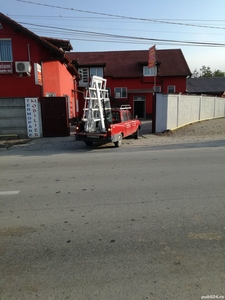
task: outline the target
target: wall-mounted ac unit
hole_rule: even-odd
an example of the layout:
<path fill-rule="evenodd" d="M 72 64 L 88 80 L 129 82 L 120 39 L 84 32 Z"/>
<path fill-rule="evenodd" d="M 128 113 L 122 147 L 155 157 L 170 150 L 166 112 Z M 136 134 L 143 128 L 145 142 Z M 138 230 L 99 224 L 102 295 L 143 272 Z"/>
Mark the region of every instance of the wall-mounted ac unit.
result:
<path fill-rule="evenodd" d="M 15 68 L 17 73 L 28 73 L 28 75 L 31 71 L 31 67 L 30 62 L 26 61 L 17 61 L 19 62 L 15 62 Z"/>

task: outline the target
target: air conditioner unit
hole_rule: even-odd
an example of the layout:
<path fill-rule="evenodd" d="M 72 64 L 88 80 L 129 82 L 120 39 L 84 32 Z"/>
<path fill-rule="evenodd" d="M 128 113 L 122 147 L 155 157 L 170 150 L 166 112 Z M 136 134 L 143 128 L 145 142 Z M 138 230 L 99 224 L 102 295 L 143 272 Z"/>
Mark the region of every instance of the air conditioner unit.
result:
<path fill-rule="evenodd" d="M 28 73 L 28 75 L 31 71 L 31 67 L 30 62 L 26 61 L 17 61 L 19 62 L 15 62 L 15 68 L 17 73 Z"/>

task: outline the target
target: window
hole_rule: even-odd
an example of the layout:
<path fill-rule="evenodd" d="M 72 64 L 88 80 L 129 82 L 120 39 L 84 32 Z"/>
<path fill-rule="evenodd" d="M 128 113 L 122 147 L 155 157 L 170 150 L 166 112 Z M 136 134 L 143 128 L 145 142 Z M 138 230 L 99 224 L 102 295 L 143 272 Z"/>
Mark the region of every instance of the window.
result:
<path fill-rule="evenodd" d="M 161 93 L 161 86 L 155 86 L 154 88 L 154 92 L 159 93 Z"/>
<path fill-rule="evenodd" d="M 128 121 L 128 119 L 127 112 L 125 111 L 122 112 L 122 117 L 124 122 L 127 121 Z"/>
<path fill-rule="evenodd" d="M 171 85 L 169 85 L 167 89 L 168 94 L 171 93 L 175 93 L 175 86 Z"/>
<path fill-rule="evenodd" d="M 143 76 L 156 76 L 157 74 L 157 68 L 156 67 L 148 68 L 148 66 L 144 66 L 143 69 Z"/>
<path fill-rule="evenodd" d="M 94 75 L 101 77 L 103 77 L 103 68 L 101 67 L 96 67 L 92 68 L 78 68 L 78 72 L 81 77 L 81 80 L 79 82 L 79 86 L 87 87 L 88 86 L 90 81 L 90 77 Z"/>
<path fill-rule="evenodd" d="M 133 119 L 131 114 L 129 110 L 128 112 L 128 120 L 132 120 Z"/>
<path fill-rule="evenodd" d="M 127 98 L 127 88 L 123 87 L 119 88 L 115 88 L 114 91 L 115 98 Z"/>
<path fill-rule="evenodd" d="M 121 121 L 120 117 L 120 113 L 116 111 L 113 111 L 112 114 L 112 119 L 113 123 L 120 123 Z"/>
<path fill-rule="evenodd" d="M 12 48 L 11 39 L 0 39 L 0 61 L 5 62 L 11 62 L 13 61 L 12 52 Z"/>
<path fill-rule="evenodd" d="M 90 76 L 97 75 L 95 76 L 103 77 L 103 68 L 99 67 L 95 67 L 93 68 L 94 67 L 90 68 Z"/>
<path fill-rule="evenodd" d="M 79 82 L 79 86 L 88 86 L 89 80 L 89 69 L 87 68 L 78 68 L 78 72 L 81 77 L 81 80 Z"/>

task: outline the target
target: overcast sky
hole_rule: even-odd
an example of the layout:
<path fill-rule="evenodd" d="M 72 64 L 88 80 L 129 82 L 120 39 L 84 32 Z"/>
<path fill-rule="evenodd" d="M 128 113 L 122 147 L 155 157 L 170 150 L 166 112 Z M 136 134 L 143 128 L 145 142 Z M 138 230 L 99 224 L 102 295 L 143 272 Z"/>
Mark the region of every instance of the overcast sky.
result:
<path fill-rule="evenodd" d="M 225 72 L 225 0 L 191 0 L 187 1 L 175 0 L 140 0 L 136 1 L 130 0 L 59 0 L 0 0 L 0 10 L 1 12 L 35 33 L 41 36 L 69 39 L 73 47 L 73 51 L 89 51 L 146 50 L 155 44 L 157 49 L 181 49 L 191 70 L 199 69 L 204 65 L 210 67 L 212 71 L 218 69 Z"/>

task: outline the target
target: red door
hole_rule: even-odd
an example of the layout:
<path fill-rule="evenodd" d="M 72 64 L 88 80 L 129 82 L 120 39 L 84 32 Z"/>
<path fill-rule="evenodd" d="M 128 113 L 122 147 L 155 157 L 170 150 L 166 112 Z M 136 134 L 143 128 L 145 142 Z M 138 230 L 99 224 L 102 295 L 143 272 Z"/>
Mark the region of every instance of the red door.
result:
<path fill-rule="evenodd" d="M 45 137 L 53 137 L 68 136 L 70 135 L 70 131 L 68 114 L 68 110 L 67 99 L 64 97 L 43 97 L 41 100 L 42 117 L 43 135 Z"/>

